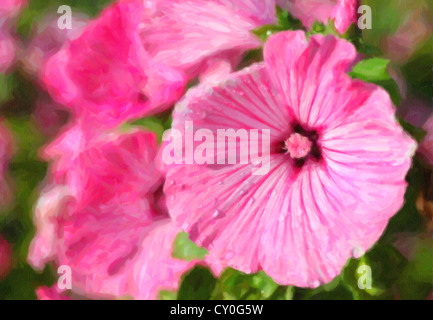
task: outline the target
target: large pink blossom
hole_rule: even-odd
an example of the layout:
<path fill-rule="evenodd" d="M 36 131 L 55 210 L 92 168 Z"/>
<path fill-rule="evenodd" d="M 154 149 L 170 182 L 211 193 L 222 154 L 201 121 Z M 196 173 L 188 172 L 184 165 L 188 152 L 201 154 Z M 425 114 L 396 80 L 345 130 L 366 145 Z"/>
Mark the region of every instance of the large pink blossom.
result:
<path fill-rule="evenodd" d="M 36 220 L 37 234 L 30 246 L 29 261 L 35 268 L 40 269 L 47 263 L 52 261 L 55 266 L 66 265 L 70 266 L 72 271 L 72 290 L 74 294 L 91 298 L 110 298 L 128 296 L 138 299 L 156 299 L 160 290 L 176 290 L 182 274 L 198 262 L 175 259 L 171 256 L 174 239 L 181 229 L 172 223 L 160 202 L 164 200 L 159 191 L 162 177 L 155 168 L 153 163 L 157 147 L 155 134 L 136 130 L 121 134 L 117 133 L 107 133 L 102 136 L 89 137 L 79 126 L 74 126 L 66 131 L 44 151 L 44 155 L 54 160 L 54 164 L 50 169 L 50 177 L 36 207 Z M 58 291 L 42 290 L 39 296 L 48 297 Z"/>
<path fill-rule="evenodd" d="M 419 152 L 422 158 L 429 164 L 433 166 L 433 116 L 431 116 L 424 125 L 423 127 L 424 129 L 427 133 L 423 140 L 421 141 L 419 149 Z"/>
<path fill-rule="evenodd" d="M 170 214 L 197 244 L 204 246 L 224 263 L 245 272 L 263 270 L 281 284 L 315 287 L 334 278 L 352 255 L 358 256 L 367 250 L 379 239 L 389 219 L 401 208 L 406 187 L 405 176 L 410 166 L 416 144 L 396 122 L 394 108 L 388 94 L 381 87 L 352 79 L 346 74 L 356 59 L 356 49 L 349 42 L 330 36 L 313 35 L 308 42 L 303 32 L 281 32 L 270 37 L 264 48 L 265 63 L 256 65 L 234 74 L 214 87 L 202 85 L 190 91 L 176 107 L 173 116 L 173 128 L 185 133 L 186 121 L 192 121 L 195 129 L 210 129 L 217 138 L 217 129 L 270 129 L 270 167 L 267 175 L 252 175 L 255 164 L 182 164 L 166 166 L 166 182 L 164 189 Z M 235 148 L 239 155 L 239 142 Z"/>
<path fill-rule="evenodd" d="M 311 28 L 315 21 L 321 22 L 327 24 L 329 20 L 333 20 L 336 28 L 339 33 L 344 33 L 352 23 L 356 23 L 357 20 L 358 0 L 277 0 L 277 4 L 286 9 L 303 23 L 307 28 Z"/>
<path fill-rule="evenodd" d="M 88 121 L 90 126 L 94 123 L 110 126 L 116 125 L 124 120 L 144 115 L 150 112 L 156 112 L 176 101 L 183 93 L 186 80 L 182 73 L 163 64 L 153 62 L 138 37 L 137 29 L 138 21 L 134 8 L 116 3 L 107 9 L 94 21 L 85 28 L 83 34 L 53 56 L 46 63 L 41 80 L 56 101 L 72 108 L 77 116 Z"/>

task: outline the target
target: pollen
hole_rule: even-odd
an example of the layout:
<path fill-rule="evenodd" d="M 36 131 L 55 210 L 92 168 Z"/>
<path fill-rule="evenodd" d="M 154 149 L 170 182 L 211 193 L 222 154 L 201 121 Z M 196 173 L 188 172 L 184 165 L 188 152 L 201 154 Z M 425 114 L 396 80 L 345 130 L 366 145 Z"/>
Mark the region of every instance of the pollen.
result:
<path fill-rule="evenodd" d="M 285 142 L 285 150 L 286 148 L 288 154 L 294 159 L 301 159 L 306 157 L 311 151 L 313 144 L 313 142 L 308 138 L 298 133 L 293 133 Z"/>

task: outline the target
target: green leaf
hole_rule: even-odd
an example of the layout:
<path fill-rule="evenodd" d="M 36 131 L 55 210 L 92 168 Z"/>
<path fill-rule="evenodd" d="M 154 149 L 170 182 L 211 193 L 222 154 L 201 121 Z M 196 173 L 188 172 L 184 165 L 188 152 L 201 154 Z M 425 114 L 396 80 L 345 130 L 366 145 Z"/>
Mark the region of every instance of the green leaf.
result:
<path fill-rule="evenodd" d="M 342 283 L 351 291 L 354 299 L 359 300 L 384 299 L 393 299 L 394 297 L 392 286 L 399 277 L 404 269 L 407 262 L 400 252 L 391 245 L 383 244 L 378 243 L 372 249 L 359 259 L 351 259 L 349 261 L 341 274 Z M 361 289 L 358 282 L 363 280 L 359 277 L 366 275 L 366 272 L 359 267 L 366 266 L 371 267 L 371 273 L 372 279 L 370 288 Z"/>
<path fill-rule="evenodd" d="M 265 272 L 261 271 L 256 274 L 252 275 L 251 280 L 251 287 L 259 290 L 259 291 L 263 298 L 269 298 L 275 291 L 278 287 L 278 284 L 274 282 L 272 278 L 268 276 Z"/>
<path fill-rule="evenodd" d="M 307 32 L 307 36 L 309 37 L 312 35 L 318 34 L 327 35 L 332 35 L 337 37 L 341 37 L 340 33 L 337 31 L 334 23 L 333 20 L 329 20 L 328 24 L 326 25 L 321 22 L 317 21 L 315 21 L 311 29 Z"/>
<path fill-rule="evenodd" d="M 381 58 L 373 58 L 369 59 L 363 60 L 357 64 L 349 74 L 353 78 L 359 79 L 363 81 L 373 83 L 382 87 L 388 92 L 392 100 L 395 105 L 399 105 L 401 100 L 400 92 L 398 86 L 388 73 L 387 68 L 389 60 Z"/>
<path fill-rule="evenodd" d="M 276 12 L 278 24 L 269 24 L 261 26 L 251 31 L 257 36 L 264 42 L 273 34 L 279 32 L 289 30 L 296 30 L 303 29 L 302 23 L 297 19 L 290 15 L 290 14 L 287 10 L 283 10 L 277 6 L 276 8 Z"/>
<path fill-rule="evenodd" d="M 131 125 L 141 126 L 146 128 L 151 131 L 156 133 L 157 135 L 158 143 L 161 143 L 163 134 L 165 129 L 164 127 L 164 123 L 160 118 L 154 117 L 149 117 L 145 118 L 139 119 L 131 123 Z"/>
<path fill-rule="evenodd" d="M 212 274 L 208 269 L 201 266 L 197 266 L 188 273 L 184 277 L 179 289 L 178 294 L 178 300 L 209 300 L 216 284 L 216 280 Z"/>
<path fill-rule="evenodd" d="M 206 254 L 208 253 L 206 249 L 200 247 L 190 240 L 188 234 L 185 232 L 180 232 L 176 237 L 173 249 L 172 256 L 179 259 L 190 261 L 198 259 L 203 260 Z"/>
<path fill-rule="evenodd" d="M 177 300 L 177 293 L 175 292 L 163 290 L 159 292 L 159 299 L 162 300 Z"/>
<path fill-rule="evenodd" d="M 351 291 L 346 288 L 342 283 L 341 276 L 337 276 L 334 280 L 329 283 L 325 284 L 314 289 L 297 289 L 295 299 L 304 300 L 352 300 L 353 298 Z"/>
<path fill-rule="evenodd" d="M 286 287 L 280 286 L 274 282 L 272 278 L 262 271 L 254 274 L 247 274 L 231 268 L 227 268 L 222 274 L 218 280 L 213 296 L 214 299 L 235 300 L 253 300 L 276 299 L 284 299 L 286 294 L 291 297 L 290 292 L 286 293 Z"/>
<path fill-rule="evenodd" d="M 279 27 L 279 26 L 271 24 L 267 24 L 253 30 L 251 31 L 264 42 L 273 34 L 279 32 L 283 30 Z"/>
<path fill-rule="evenodd" d="M 295 30 L 304 29 L 301 21 L 292 16 L 289 11 L 285 10 L 282 10 L 278 5 L 276 8 L 276 12 L 278 21 L 278 25 L 281 30 Z"/>
<path fill-rule="evenodd" d="M 352 78 L 356 78 L 368 82 L 372 82 L 374 83 L 378 81 L 385 81 L 391 79 L 387 71 L 387 67 L 390 61 L 386 59 L 380 58 L 372 58 L 366 60 L 360 61 L 353 69 L 349 74 Z"/>

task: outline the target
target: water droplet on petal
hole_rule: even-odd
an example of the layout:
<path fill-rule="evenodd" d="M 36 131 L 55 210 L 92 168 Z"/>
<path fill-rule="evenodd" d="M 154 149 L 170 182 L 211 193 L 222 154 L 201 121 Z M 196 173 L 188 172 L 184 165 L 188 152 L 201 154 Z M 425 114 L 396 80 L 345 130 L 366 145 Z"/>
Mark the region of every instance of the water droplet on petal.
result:
<path fill-rule="evenodd" d="M 315 280 L 313 281 L 309 281 L 309 286 L 312 288 L 316 288 L 320 286 L 321 284 L 319 280 Z"/>
<path fill-rule="evenodd" d="M 213 216 L 214 218 L 219 219 L 223 217 L 224 215 L 224 213 L 220 210 L 218 209 L 214 211 Z"/>
<path fill-rule="evenodd" d="M 359 247 L 354 247 L 352 251 L 352 254 L 353 258 L 357 259 L 361 257 L 364 254 L 361 248 Z"/>

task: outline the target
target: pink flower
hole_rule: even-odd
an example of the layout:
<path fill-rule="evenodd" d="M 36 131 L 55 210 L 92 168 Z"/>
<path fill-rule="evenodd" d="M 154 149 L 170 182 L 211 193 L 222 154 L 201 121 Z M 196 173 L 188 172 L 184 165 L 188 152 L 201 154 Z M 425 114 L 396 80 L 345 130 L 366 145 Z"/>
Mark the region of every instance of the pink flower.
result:
<path fill-rule="evenodd" d="M 14 40 L 8 31 L 3 28 L 0 25 L 0 73 L 6 72 L 13 63 L 15 59 L 16 55 L 16 45 Z"/>
<path fill-rule="evenodd" d="M 22 62 L 26 71 L 31 74 L 39 74 L 45 62 L 62 48 L 66 44 L 80 36 L 88 21 L 88 16 L 77 14 L 73 14 L 72 25 L 72 29 L 59 29 L 58 24 L 58 15 L 45 17 L 43 21 L 37 25 L 35 34 L 26 48 L 21 59 Z"/>
<path fill-rule="evenodd" d="M 281 284 L 314 287 L 331 280 L 338 274 L 350 256 L 365 252 L 378 240 L 389 220 L 402 206 L 406 187 L 405 176 L 410 166 L 416 144 L 402 129 L 395 120 L 395 109 L 387 93 L 378 86 L 351 79 L 346 73 L 356 59 L 356 50 L 349 42 L 330 36 L 315 35 L 308 42 L 303 32 L 283 32 L 270 37 L 264 48 L 265 63 L 256 65 L 232 75 L 215 87 L 200 86 L 190 91 L 176 107 L 173 116 L 173 128 L 184 133 L 186 121 L 193 121 L 194 128 L 205 128 L 217 135 L 217 129 L 270 129 L 270 167 L 267 175 L 252 175 L 255 164 L 212 164 L 170 165 L 165 168 L 167 182 L 164 187 L 169 211 L 174 220 L 190 234 L 191 239 L 230 266 L 248 273 L 263 270 Z M 239 142 L 235 150 L 240 152 Z"/>
<path fill-rule="evenodd" d="M 66 185 L 73 196 L 86 205 L 94 202 L 107 201 L 118 196 L 121 190 L 123 197 L 130 197 L 127 202 L 136 203 L 138 198 L 154 191 L 155 185 L 159 185 L 162 178 L 154 168 L 153 161 L 156 153 L 157 145 L 154 135 L 143 131 L 133 130 L 128 134 L 120 134 L 116 132 L 107 132 L 101 135 L 82 129 L 87 126 L 82 124 L 69 127 L 53 142 L 42 151 L 42 157 L 48 160 L 54 160 L 49 176 L 51 184 Z"/>
<path fill-rule="evenodd" d="M 433 117 L 432 115 L 424 125 L 423 127 L 424 129 L 427 133 L 423 140 L 421 142 L 419 148 L 419 153 L 420 155 L 428 164 L 433 166 Z"/>
<path fill-rule="evenodd" d="M 36 289 L 36 295 L 39 301 L 40 300 L 71 300 L 71 298 L 66 295 L 63 294 L 56 284 L 55 286 L 49 287 L 43 286 L 45 287 L 40 287 Z"/>
<path fill-rule="evenodd" d="M 194 260 L 189 262 L 178 259 L 172 257 L 172 248 L 175 238 L 181 232 L 180 228 L 170 221 L 172 219 L 165 219 L 153 223 L 150 227 L 146 235 L 140 245 L 141 249 L 137 254 L 129 281 L 133 284 L 130 295 L 136 299 L 142 300 L 154 299 L 158 298 L 159 291 L 164 290 L 177 291 L 180 283 L 180 277 L 200 261 Z"/>
<path fill-rule="evenodd" d="M 55 266 L 66 265 L 71 267 L 72 275 L 72 293 L 91 298 L 108 298 L 130 296 L 139 299 L 156 299 L 159 291 L 177 289 L 181 275 L 199 261 L 186 262 L 171 257 L 172 245 L 176 235 L 182 230 L 173 224 L 167 214 L 158 203 L 160 199 L 157 192 L 161 185 L 161 176 L 153 165 L 157 147 L 155 134 L 134 130 L 125 134 L 109 133 L 99 136 L 88 137 L 79 126 L 74 126 L 64 133 L 51 145 L 45 151 L 45 156 L 49 156 L 55 161 L 50 171 L 49 184 L 44 190 L 36 207 L 36 221 L 37 233 L 30 247 L 28 260 L 35 268 L 42 269 L 45 264 L 52 261 Z"/>
<path fill-rule="evenodd" d="M 429 118 L 432 114 L 432 110 L 431 105 L 426 101 L 422 99 L 410 97 L 401 102 L 398 108 L 398 112 L 401 117 L 406 121 L 412 125 L 419 128 L 423 127 L 426 123 Z"/>
<path fill-rule="evenodd" d="M 15 15 L 26 5 L 27 1 L 28 0 L 2 0 L 0 3 L 0 19 L 3 17 L 10 17 Z"/>
<path fill-rule="evenodd" d="M 181 72 L 170 68 L 162 64 L 153 62 L 138 39 L 136 12 L 128 5 L 115 4 L 104 11 L 99 18 L 89 24 L 85 29 L 82 35 L 49 59 L 45 66 L 42 77 L 42 81 L 55 100 L 73 109 L 76 115 L 89 122 L 88 126 L 97 125 L 114 126 L 128 119 L 159 111 L 169 106 L 183 94 L 186 79 Z"/>
<path fill-rule="evenodd" d="M 17 49 L 17 45 L 12 35 L 10 26 L 10 22 L 12 19 L 22 8 L 27 2 L 27 0 L 1 0 L 0 3 L 0 73 L 6 72 L 11 66 L 15 60 L 16 56 Z"/>
<path fill-rule="evenodd" d="M 335 26 L 338 32 L 343 33 L 347 30 L 352 23 L 356 23 L 357 19 L 358 0 L 277 0 L 277 3 L 281 8 L 286 9 L 303 23 L 307 28 L 311 28 L 316 20 L 325 24 L 327 24 L 329 20 L 334 20 Z"/>
<path fill-rule="evenodd" d="M 0 280 L 2 280 L 9 272 L 11 268 L 12 254 L 12 252 L 10 246 L 6 240 L 4 240 L 0 235 Z"/>
<path fill-rule="evenodd" d="M 68 118 L 68 113 L 62 108 L 51 101 L 46 101 L 42 99 L 38 101 L 37 100 L 35 110 L 33 114 L 33 118 L 39 131 L 45 135 L 49 136 L 53 136 L 57 134 L 63 125 L 67 122 Z"/>
<path fill-rule="evenodd" d="M 427 8 L 426 3 L 423 4 L 419 3 L 415 10 L 408 10 L 404 7 L 405 12 L 400 13 L 404 17 L 399 27 L 395 32 L 390 35 L 386 35 L 381 44 L 382 48 L 386 55 L 390 59 L 394 62 L 402 64 L 406 63 L 410 57 L 414 55 L 417 51 L 431 36 L 433 32 L 433 27 L 431 23 L 431 13 Z"/>
<path fill-rule="evenodd" d="M 194 0 L 163 0 L 161 1 L 150 1 L 151 5 L 150 13 L 142 23 L 140 31 L 142 41 L 155 61 L 183 70 L 191 77 L 194 77 L 206 69 L 206 60 L 222 56 L 229 56 L 233 66 L 237 65 L 245 52 L 261 46 L 261 42 L 251 31 L 260 26 L 276 22 L 274 0 L 212 0 L 208 1 Z"/>

